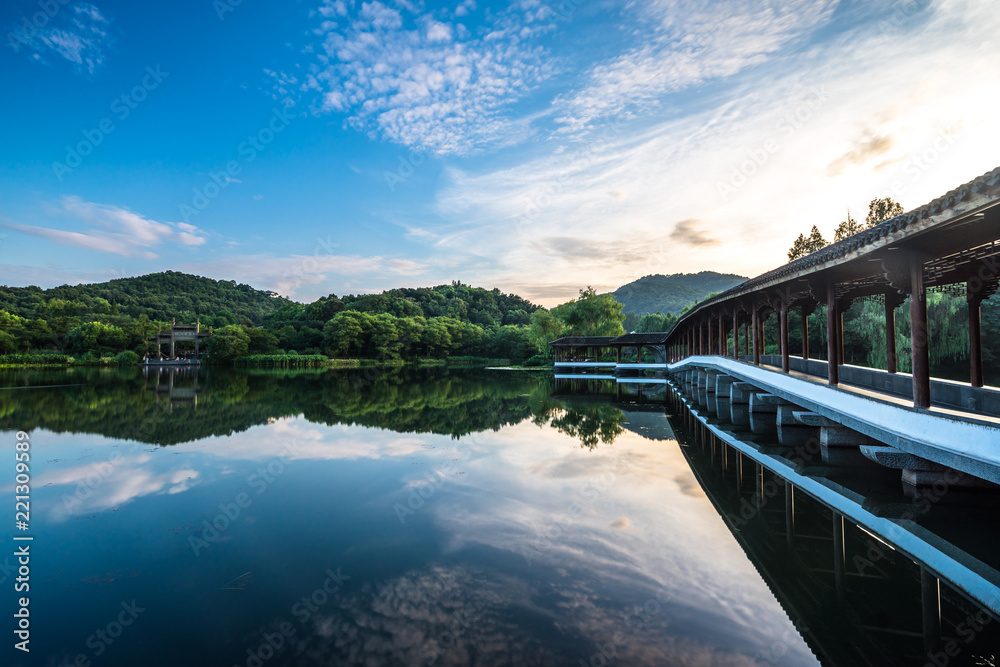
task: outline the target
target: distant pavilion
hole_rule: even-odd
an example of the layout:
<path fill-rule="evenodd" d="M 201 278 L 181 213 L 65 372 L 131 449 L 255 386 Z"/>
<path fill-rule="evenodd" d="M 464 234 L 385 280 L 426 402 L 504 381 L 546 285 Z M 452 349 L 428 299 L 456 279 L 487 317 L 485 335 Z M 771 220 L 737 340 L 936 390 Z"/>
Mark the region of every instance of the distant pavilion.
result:
<path fill-rule="evenodd" d="M 150 339 L 156 346 L 156 359 L 163 359 L 162 346 L 169 343 L 169 358 L 176 357 L 176 343 L 180 341 L 194 341 L 195 358 L 200 357 L 200 342 L 209 338 L 213 332 L 201 332 L 199 319 L 194 325 L 186 324 L 177 324 L 175 319 L 168 332 L 160 331 Z"/>

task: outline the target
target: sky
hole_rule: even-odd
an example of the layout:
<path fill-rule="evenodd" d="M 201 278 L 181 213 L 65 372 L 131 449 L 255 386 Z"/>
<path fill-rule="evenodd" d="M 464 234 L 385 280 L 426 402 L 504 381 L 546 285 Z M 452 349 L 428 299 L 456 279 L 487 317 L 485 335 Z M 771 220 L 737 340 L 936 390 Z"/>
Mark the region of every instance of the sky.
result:
<path fill-rule="evenodd" d="M 4 39 L 0 59 L 0 284 L 49 287 L 173 270 L 244 283 L 304 302 L 328 295 L 461 282 L 515 293 L 548 307 L 566 301 L 589 285 L 606 292 L 645 275 L 711 270 L 753 276 L 783 264 L 794 237 L 816 224 L 828 239 L 847 214 L 863 220 L 870 199 L 890 195 L 910 211 L 1000 165 L 1000 135 L 992 118 L 1000 104 L 1000 15 L 990 0 L 533 0 L 452 2 L 313 0 L 280 3 L 251 0 L 127 3 L 108 0 L 11 0 L 0 7 Z"/>

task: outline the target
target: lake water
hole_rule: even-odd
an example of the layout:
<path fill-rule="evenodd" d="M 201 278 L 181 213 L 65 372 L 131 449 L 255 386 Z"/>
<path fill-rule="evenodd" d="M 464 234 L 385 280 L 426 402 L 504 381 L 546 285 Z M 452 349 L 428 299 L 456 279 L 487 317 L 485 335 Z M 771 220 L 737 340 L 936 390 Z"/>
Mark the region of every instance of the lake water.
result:
<path fill-rule="evenodd" d="M 13 515 L 5 522 L 0 574 L 7 627 L 4 665 L 576 665 L 789 665 L 830 664 L 925 664 L 956 635 L 964 640 L 947 664 L 988 664 L 998 625 L 983 606 L 891 547 L 869 548 L 873 535 L 804 492 L 796 494 L 790 530 L 784 482 L 713 437 L 668 387 L 622 388 L 607 382 L 559 383 L 546 374 L 480 369 L 361 369 L 323 372 L 231 371 L 207 367 L 199 372 L 76 369 L 5 371 L 0 378 L 3 471 L 0 486 L 13 514 L 15 432 L 27 431 L 31 442 L 30 655 L 13 649 L 14 578 Z M 925 522 L 987 562 L 996 535 L 956 528 L 955 516 L 996 525 L 994 508 L 977 517 L 941 503 Z M 870 557 L 853 579 L 831 554 L 830 525 L 841 525 L 839 548 Z M 930 585 L 938 592 L 936 637 L 928 641 L 926 598 Z M 866 479 L 857 484 L 883 484 L 893 503 L 908 503 L 897 483 Z M 961 634 L 963 615 L 982 614 L 970 641 Z M 754 498 L 753 490 L 773 487 L 782 493 Z M 740 519 L 749 499 L 756 509 Z"/>

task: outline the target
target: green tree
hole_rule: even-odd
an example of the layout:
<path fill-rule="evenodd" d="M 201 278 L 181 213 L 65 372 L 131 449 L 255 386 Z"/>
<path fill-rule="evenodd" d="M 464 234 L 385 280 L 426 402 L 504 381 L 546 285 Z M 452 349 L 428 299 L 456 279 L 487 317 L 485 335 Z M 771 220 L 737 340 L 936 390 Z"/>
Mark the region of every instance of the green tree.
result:
<path fill-rule="evenodd" d="M 866 223 L 868 227 L 872 227 L 885 221 L 902 214 L 904 211 L 902 205 L 895 201 L 890 197 L 873 199 L 869 205 L 869 211 L 866 217 Z"/>
<path fill-rule="evenodd" d="M 824 239 L 817 226 L 813 225 L 809 237 L 800 234 L 791 247 L 788 252 L 788 257 L 789 261 L 808 255 L 828 245 L 828 242 Z"/>
<path fill-rule="evenodd" d="M 209 343 L 209 355 L 212 360 L 226 362 L 247 354 L 250 346 L 250 337 L 241 325 L 228 325 L 214 332 Z"/>
<path fill-rule="evenodd" d="M 345 310 L 337 314 L 326 323 L 323 330 L 323 346 L 327 353 L 336 356 L 348 356 L 352 354 L 359 354 L 364 346 L 371 327 L 369 323 L 371 316 L 357 311 Z"/>
<path fill-rule="evenodd" d="M 838 242 L 864 230 L 864 228 L 859 222 L 852 218 L 850 211 L 848 208 L 846 220 L 839 224 L 835 231 L 834 238 L 834 242 Z"/>
<path fill-rule="evenodd" d="M 569 330 L 567 335 L 580 336 L 617 336 L 625 333 L 622 324 L 624 320 L 623 307 L 611 294 L 598 295 L 593 287 L 588 286 L 585 290 L 580 290 L 579 299 L 572 300 L 553 309 L 553 314 L 561 319 Z"/>
<path fill-rule="evenodd" d="M 528 330 L 528 339 L 547 357 L 551 356 L 551 349 L 547 344 L 564 334 L 565 324 L 549 310 L 541 308 L 531 314 Z"/>

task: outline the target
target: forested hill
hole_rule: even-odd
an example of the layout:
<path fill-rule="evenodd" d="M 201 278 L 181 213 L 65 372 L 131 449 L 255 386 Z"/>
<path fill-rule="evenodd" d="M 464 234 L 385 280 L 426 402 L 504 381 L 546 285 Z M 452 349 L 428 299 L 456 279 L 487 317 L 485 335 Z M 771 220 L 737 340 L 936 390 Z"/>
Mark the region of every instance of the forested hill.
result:
<path fill-rule="evenodd" d="M 745 281 L 746 277 L 730 274 L 720 274 L 709 270 L 693 274 L 655 275 L 645 276 L 612 292 L 615 299 L 624 305 L 624 312 L 640 315 L 649 313 L 678 314 L 687 306 L 704 299 L 711 294 L 726 290 Z"/>
<path fill-rule="evenodd" d="M 24 318 L 49 320 L 62 317 L 89 318 L 97 316 L 121 315 L 136 318 L 145 314 L 150 321 L 169 321 L 175 318 L 179 322 L 193 323 L 197 317 L 204 326 L 222 326 L 250 321 L 258 325 L 269 315 L 291 302 L 275 295 L 234 281 L 223 281 L 172 271 L 125 278 L 100 283 L 65 285 L 44 290 L 35 286 L 23 287 L 0 286 L 0 309 Z"/>
<path fill-rule="evenodd" d="M 386 313 L 401 317 L 450 317 L 482 326 L 501 325 L 526 325 L 530 323 L 530 314 L 540 307 L 514 294 L 506 294 L 495 288 L 491 290 L 465 285 L 460 282 L 454 282 L 449 285 L 441 285 L 430 288 L 410 288 L 394 289 L 377 294 L 341 297 L 346 309 L 377 314 Z"/>

